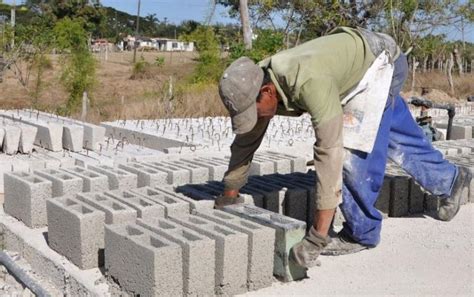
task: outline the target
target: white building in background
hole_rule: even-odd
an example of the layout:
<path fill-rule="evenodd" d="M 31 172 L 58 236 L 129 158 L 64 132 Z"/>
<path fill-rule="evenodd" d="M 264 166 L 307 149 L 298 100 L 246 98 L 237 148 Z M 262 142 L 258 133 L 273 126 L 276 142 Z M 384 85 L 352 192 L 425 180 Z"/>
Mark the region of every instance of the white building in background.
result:
<path fill-rule="evenodd" d="M 183 51 L 190 52 L 194 51 L 194 42 L 188 42 L 180 41 L 175 39 L 161 38 L 157 38 L 139 37 L 135 40 L 135 36 L 126 36 L 120 43 L 119 41 L 118 47 L 123 50 L 132 50 L 135 43 L 139 48 L 144 48 L 155 49 L 159 51 Z"/>

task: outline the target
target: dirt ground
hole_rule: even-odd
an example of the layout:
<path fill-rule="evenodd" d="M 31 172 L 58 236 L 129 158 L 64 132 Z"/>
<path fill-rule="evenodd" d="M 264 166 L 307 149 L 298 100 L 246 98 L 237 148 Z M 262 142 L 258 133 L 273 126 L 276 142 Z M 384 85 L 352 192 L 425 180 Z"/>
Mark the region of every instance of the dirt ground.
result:
<path fill-rule="evenodd" d="M 285 283 L 274 283 L 271 287 L 246 294 L 245 296 L 367 296 L 474 296 L 474 204 L 469 204 L 462 207 L 457 216 L 450 222 L 442 222 L 424 215 L 402 218 L 389 218 L 383 221 L 382 238 L 381 243 L 376 248 L 349 255 L 334 257 L 321 257 L 322 266 L 313 268 L 308 271 L 308 278 L 299 282 Z"/>

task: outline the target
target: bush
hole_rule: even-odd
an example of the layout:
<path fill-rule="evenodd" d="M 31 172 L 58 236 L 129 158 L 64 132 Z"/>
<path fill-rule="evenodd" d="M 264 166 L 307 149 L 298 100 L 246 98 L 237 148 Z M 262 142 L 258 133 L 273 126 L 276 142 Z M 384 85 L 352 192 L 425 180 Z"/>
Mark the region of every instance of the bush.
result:
<path fill-rule="evenodd" d="M 269 30 L 259 30 L 257 39 L 253 42 L 253 46 L 251 50 L 246 50 L 243 43 L 239 42 L 231 45 L 230 52 L 230 60 L 233 61 L 243 56 L 247 56 L 256 62 L 260 61 L 272 55 L 281 50 L 284 46 L 284 37 L 282 33 Z"/>

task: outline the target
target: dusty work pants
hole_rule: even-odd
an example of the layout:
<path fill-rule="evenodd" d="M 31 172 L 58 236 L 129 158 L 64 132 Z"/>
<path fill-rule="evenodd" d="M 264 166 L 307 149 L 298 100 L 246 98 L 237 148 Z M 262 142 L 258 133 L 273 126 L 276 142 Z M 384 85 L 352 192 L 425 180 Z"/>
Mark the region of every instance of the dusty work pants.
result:
<path fill-rule="evenodd" d="M 453 183 L 457 173 L 456 167 L 444 159 L 441 153 L 433 148 L 430 142 L 426 140 L 422 130 L 417 124 L 410 113 L 407 105 L 399 93 L 406 78 L 408 68 L 406 59 L 403 55 L 395 61 L 395 67 L 389 96 L 380 125 L 373 150 L 370 154 L 357 151 L 351 151 L 344 164 L 343 177 L 343 201 L 341 209 L 346 221 L 343 226 L 344 231 L 359 243 L 369 246 L 376 246 L 380 240 L 382 216 L 374 206 L 383 182 L 386 163 L 388 157 L 405 170 L 425 189 L 435 195 L 446 197 L 450 195 Z"/>

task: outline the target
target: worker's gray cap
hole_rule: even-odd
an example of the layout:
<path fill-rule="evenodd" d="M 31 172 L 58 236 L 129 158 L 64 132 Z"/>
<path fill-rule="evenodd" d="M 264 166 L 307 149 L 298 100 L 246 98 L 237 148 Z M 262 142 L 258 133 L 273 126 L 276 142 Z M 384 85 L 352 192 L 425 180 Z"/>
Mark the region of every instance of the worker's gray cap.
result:
<path fill-rule="evenodd" d="M 252 130 L 257 121 L 257 115 L 256 100 L 262 85 L 264 74 L 263 70 L 250 59 L 246 57 L 241 57 L 232 63 L 224 72 L 219 83 L 219 93 L 222 101 L 226 107 L 230 114 L 232 122 L 232 127 L 235 134 L 243 134 Z"/>

